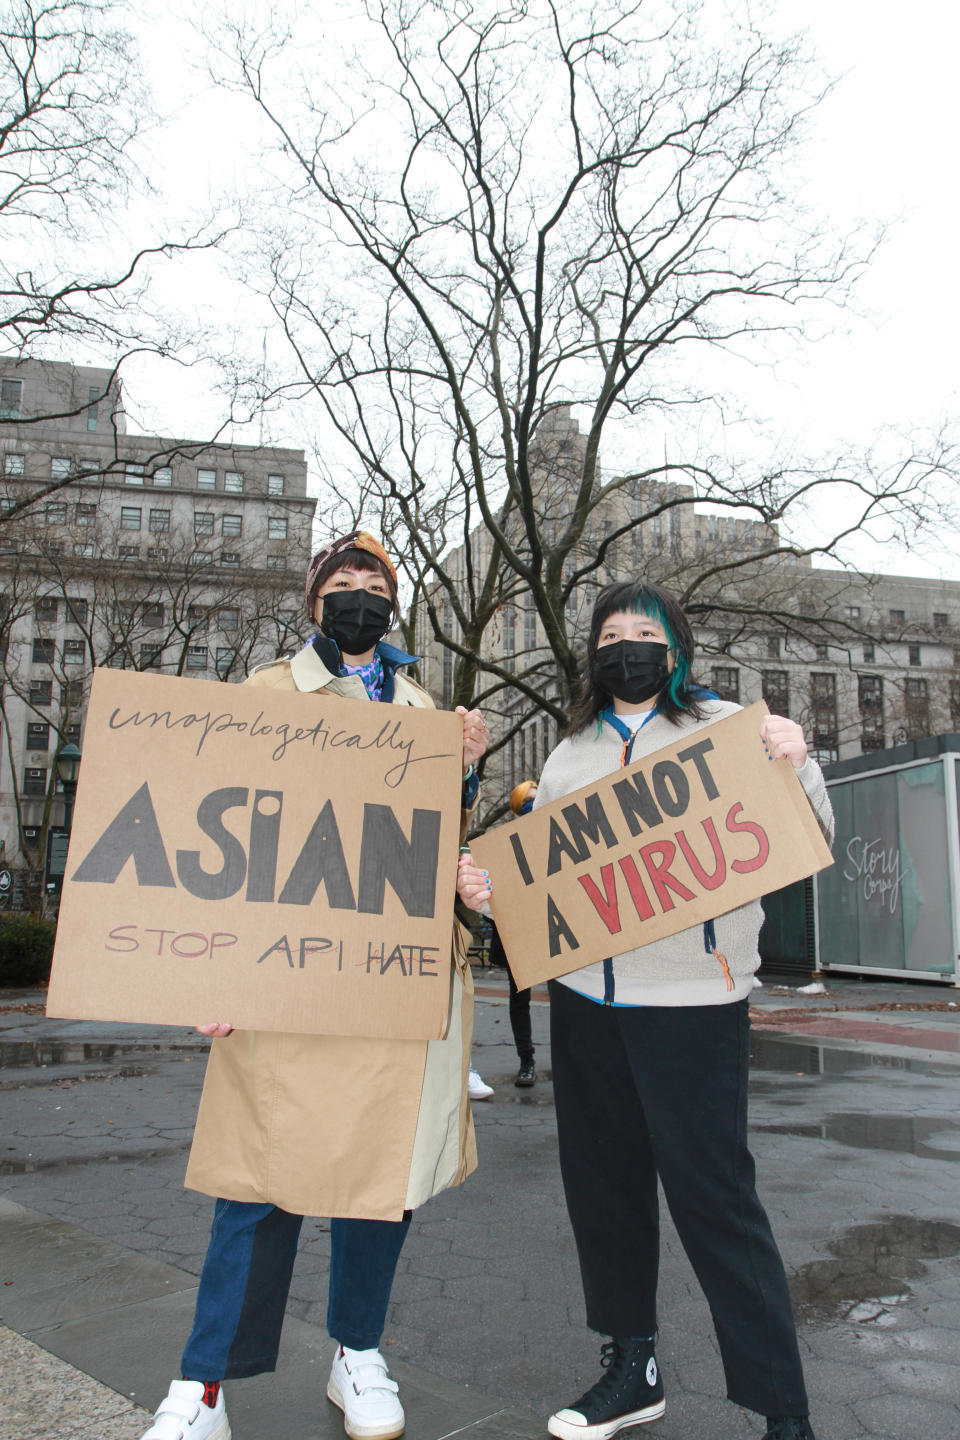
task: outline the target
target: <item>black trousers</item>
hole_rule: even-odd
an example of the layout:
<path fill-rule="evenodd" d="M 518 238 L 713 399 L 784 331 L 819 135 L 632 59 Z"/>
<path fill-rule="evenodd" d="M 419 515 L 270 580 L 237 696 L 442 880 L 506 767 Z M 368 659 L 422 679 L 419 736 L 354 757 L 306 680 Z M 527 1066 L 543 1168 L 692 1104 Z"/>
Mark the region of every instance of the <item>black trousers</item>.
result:
<path fill-rule="evenodd" d="M 659 1247 L 658 1176 L 682 1244 L 709 1303 L 731 1401 L 766 1416 L 806 1414 L 808 1406 L 786 1276 L 768 1221 L 755 1189 L 755 1166 L 747 1144 L 747 1090 L 749 1059 L 748 1001 L 703 1007 L 608 1007 L 596 1003 L 555 982 L 550 982 L 552 1061 L 563 1185 L 579 1256 L 589 1327 L 611 1337 L 649 1336 L 656 1332 Z"/>
<path fill-rule="evenodd" d="M 521 1063 L 534 1061 L 535 1048 L 532 1039 L 531 1000 L 531 989 L 518 989 L 495 924 L 491 932 L 489 959 L 491 965 L 506 967 L 509 981 L 509 1016 L 515 1046 Z"/>

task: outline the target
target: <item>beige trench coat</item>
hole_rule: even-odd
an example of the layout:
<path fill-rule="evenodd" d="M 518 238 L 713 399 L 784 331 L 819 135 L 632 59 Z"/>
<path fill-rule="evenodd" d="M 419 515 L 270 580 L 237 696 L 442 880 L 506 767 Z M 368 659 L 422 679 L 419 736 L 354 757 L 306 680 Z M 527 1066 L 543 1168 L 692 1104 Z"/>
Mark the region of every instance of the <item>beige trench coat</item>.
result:
<path fill-rule="evenodd" d="M 476 1147 L 467 1089 L 472 1027 L 473 985 L 459 926 L 455 925 L 449 1023 L 446 1038 L 429 1042 L 241 1031 L 213 1041 L 185 1181 L 187 1187 L 215 1197 L 273 1203 L 294 1214 L 394 1220 L 445 1188 L 461 1183 L 476 1166 Z M 247 684 L 308 693 L 321 690 L 363 700 L 368 698 L 359 677 L 334 677 L 310 646 L 290 660 L 282 660 L 251 675 Z M 432 707 L 429 695 L 398 669 L 393 703 Z"/>

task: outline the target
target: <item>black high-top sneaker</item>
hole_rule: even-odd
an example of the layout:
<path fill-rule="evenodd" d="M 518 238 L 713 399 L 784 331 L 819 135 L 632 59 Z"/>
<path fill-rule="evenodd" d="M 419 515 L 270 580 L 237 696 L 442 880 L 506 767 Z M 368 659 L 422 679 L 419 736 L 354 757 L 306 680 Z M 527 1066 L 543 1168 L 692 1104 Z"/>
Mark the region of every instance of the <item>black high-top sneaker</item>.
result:
<path fill-rule="evenodd" d="M 815 1440 L 814 1433 L 809 1423 L 808 1416 L 789 1416 L 767 1417 L 767 1423 L 768 1429 L 762 1440 Z"/>
<path fill-rule="evenodd" d="M 614 1339 L 603 1345 L 601 1363 L 606 1372 L 596 1384 L 579 1399 L 550 1417 L 548 1424 L 549 1433 L 561 1440 L 607 1440 L 622 1429 L 650 1422 L 661 1417 L 665 1410 L 663 1385 L 654 1353 L 654 1338 Z"/>

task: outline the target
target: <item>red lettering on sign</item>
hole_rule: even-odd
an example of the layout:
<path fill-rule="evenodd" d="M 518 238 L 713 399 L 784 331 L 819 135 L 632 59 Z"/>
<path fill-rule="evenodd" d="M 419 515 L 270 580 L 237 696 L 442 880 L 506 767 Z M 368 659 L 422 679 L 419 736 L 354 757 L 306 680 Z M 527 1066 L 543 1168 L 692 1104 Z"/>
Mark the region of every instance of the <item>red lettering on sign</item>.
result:
<path fill-rule="evenodd" d="M 598 886 L 590 876 L 582 875 L 578 877 L 579 882 L 602 920 L 611 934 L 619 934 L 621 927 L 614 868 L 612 863 L 602 866 L 600 873 L 605 893 L 601 896 Z"/>
<path fill-rule="evenodd" d="M 715 863 L 713 872 L 708 874 L 693 850 L 687 837 L 682 830 L 677 831 L 675 837 L 695 879 L 707 890 L 713 890 L 722 885 L 726 877 L 726 861 L 712 819 L 708 817 L 702 822 L 702 827 L 708 838 L 712 849 Z"/>
<path fill-rule="evenodd" d="M 670 841 L 654 841 L 640 848 L 639 853 L 655 889 L 656 895 L 663 911 L 667 912 L 674 908 L 674 902 L 669 893 L 672 889 L 681 899 L 690 900 L 695 898 L 694 893 L 674 876 L 669 868 L 676 854 L 676 846 Z M 659 865 L 654 858 L 658 854 L 660 858 Z"/>
<path fill-rule="evenodd" d="M 653 918 L 654 910 L 648 896 L 635 862 L 632 856 L 628 855 L 621 858 L 619 862 L 620 867 L 626 879 L 631 898 L 639 918 L 644 920 Z"/>
<path fill-rule="evenodd" d="M 757 854 L 749 859 L 732 861 L 732 869 L 740 873 L 749 873 L 762 867 L 769 856 L 769 841 L 765 831 L 757 822 L 738 821 L 736 817 L 742 809 L 742 803 L 738 802 L 728 812 L 725 823 L 728 831 L 733 834 L 745 832 L 753 836 L 757 845 Z"/>

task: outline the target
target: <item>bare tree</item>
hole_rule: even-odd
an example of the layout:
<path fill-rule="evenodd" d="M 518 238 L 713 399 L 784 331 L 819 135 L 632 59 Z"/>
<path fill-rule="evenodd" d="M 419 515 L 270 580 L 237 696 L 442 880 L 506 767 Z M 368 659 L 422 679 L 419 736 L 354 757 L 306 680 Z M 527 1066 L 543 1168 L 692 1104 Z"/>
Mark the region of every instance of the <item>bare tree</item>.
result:
<path fill-rule="evenodd" d="M 835 456 L 815 464 L 762 449 L 735 462 L 712 456 L 700 433 L 738 415 L 721 375 L 726 358 L 765 354 L 777 335 L 802 331 L 814 305 L 842 303 L 872 249 L 869 237 L 839 238 L 809 219 L 789 191 L 790 161 L 822 88 L 799 40 L 772 38 L 751 22 L 753 7 L 732 3 L 721 19 L 693 2 L 497 0 L 410 6 L 401 0 L 364 0 L 350 53 L 333 53 L 304 80 L 293 33 L 256 33 L 228 20 L 218 32 L 221 81 L 246 93 L 274 127 L 278 142 L 259 255 L 251 259 L 250 279 L 267 293 L 288 341 L 292 367 L 265 399 L 301 394 L 320 406 L 328 424 L 329 514 L 374 515 L 404 560 L 416 617 L 450 655 L 450 700 L 501 704 L 505 737 L 535 711 L 562 725 L 581 670 L 577 619 L 597 582 L 637 564 L 676 588 L 695 619 L 729 618 L 729 630 L 835 624 L 824 602 L 812 616 L 801 607 L 812 558 L 839 558 L 851 533 L 912 533 L 937 517 L 938 481 L 955 473 L 956 447 L 944 438 L 875 456 Z M 728 540 L 696 548 L 694 532 L 704 510 L 728 519 Z M 583 418 L 582 436 L 569 429 L 570 406 Z M 730 531 L 749 520 L 750 541 Z"/>
<path fill-rule="evenodd" d="M 187 360 L 197 353 L 198 337 L 152 307 L 148 283 L 158 264 L 174 255 L 217 245 L 223 234 L 208 222 L 177 224 L 166 218 L 158 235 L 155 216 L 167 207 L 149 206 L 149 231 L 128 202 L 151 192 L 138 150 L 140 129 L 153 116 L 133 42 L 120 24 L 122 7 L 103 0 L 0 0 L 0 362 L 0 443 L 29 429 L 80 414 L 91 404 L 101 403 L 105 418 L 117 409 L 122 365 L 143 351 Z M 105 376 L 100 395 L 64 396 L 39 409 L 21 405 L 18 363 L 28 358 L 72 359 L 82 346 L 83 356 L 98 355 Z M 37 492 L 17 503 L 19 511 L 43 497 Z M 62 478 L 45 488 L 49 494 L 65 482 Z"/>
<path fill-rule="evenodd" d="M 49 537 L 48 527 L 28 512 L 2 532 L 0 540 L 0 720 L 9 779 L 2 788 L 12 796 L 12 815 L 7 817 L 7 832 L 16 835 L 15 853 L 5 857 L 21 875 L 28 905 L 41 912 L 47 901 L 43 885 L 49 838 L 58 820 L 57 753 L 70 741 L 80 744 L 82 718 L 95 667 L 121 668 L 228 682 L 242 680 L 251 669 L 297 647 L 306 636 L 305 617 L 292 601 L 285 573 L 264 572 L 255 542 L 239 543 L 231 570 L 215 564 L 212 552 L 198 548 L 193 534 L 173 529 L 153 536 L 145 558 L 133 563 L 122 559 L 121 533 L 99 512 L 73 533 L 83 537 L 70 547 Z"/>

